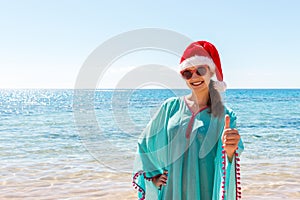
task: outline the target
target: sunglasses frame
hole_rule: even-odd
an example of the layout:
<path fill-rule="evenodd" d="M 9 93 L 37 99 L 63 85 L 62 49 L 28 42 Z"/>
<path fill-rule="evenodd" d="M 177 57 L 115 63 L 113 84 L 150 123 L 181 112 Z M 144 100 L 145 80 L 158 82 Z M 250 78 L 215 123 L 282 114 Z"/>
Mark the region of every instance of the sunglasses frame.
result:
<path fill-rule="evenodd" d="M 206 75 L 209 70 L 206 68 L 210 68 L 206 65 L 199 65 L 201 66 L 196 66 L 192 67 L 195 69 L 184 69 L 180 71 L 181 76 L 186 80 L 187 80 L 191 79 L 194 73 L 195 73 L 195 71 L 198 76 L 202 76 Z M 200 73 L 198 69 L 201 69 L 199 68 L 204 69 L 205 69 L 205 73 L 203 74 Z M 189 78 L 183 74 L 186 72 L 190 72 L 190 74 Z"/>

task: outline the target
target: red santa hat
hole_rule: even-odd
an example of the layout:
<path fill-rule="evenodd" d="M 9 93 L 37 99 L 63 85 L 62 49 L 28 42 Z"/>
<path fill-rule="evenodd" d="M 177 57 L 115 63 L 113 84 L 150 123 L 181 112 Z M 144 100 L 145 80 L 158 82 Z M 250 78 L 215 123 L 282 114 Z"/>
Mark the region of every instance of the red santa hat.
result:
<path fill-rule="evenodd" d="M 182 70 L 189 67 L 200 65 L 208 65 L 210 70 L 210 71 L 214 73 L 212 79 L 215 80 L 214 87 L 219 91 L 225 91 L 226 89 L 226 84 L 223 80 L 223 76 L 220 59 L 218 52 L 214 45 L 206 41 L 198 41 L 191 43 L 186 49 L 183 54 L 180 61 L 180 70 Z"/>

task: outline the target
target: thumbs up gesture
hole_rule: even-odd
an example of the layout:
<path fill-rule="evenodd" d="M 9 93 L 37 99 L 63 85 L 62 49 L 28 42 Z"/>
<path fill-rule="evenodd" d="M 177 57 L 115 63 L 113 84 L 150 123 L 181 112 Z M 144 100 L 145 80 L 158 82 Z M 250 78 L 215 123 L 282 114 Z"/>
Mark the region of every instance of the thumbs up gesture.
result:
<path fill-rule="evenodd" d="M 234 129 L 230 128 L 230 118 L 227 114 L 225 117 L 225 124 L 222 136 L 222 141 L 223 145 L 229 160 L 231 162 L 236 149 L 237 149 L 240 138 L 240 136 L 237 129 Z"/>

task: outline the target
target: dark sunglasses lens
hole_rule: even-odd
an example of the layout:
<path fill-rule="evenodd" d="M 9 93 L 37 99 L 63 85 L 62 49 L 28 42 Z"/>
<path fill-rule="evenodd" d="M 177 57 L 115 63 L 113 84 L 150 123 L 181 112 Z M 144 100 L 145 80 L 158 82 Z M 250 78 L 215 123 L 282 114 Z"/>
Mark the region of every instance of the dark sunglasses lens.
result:
<path fill-rule="evenodd" d="M 182 72 L 182 74 L 183 78 L 188 79 L 190 79 L 192 76 L 192 72 L 188 70 L 186 70 Z"/>
<path fill-rule="evenodd" d="M 207 69 L 204 67 L 201 67 L 197 68 L 197 73 L 199 76 L 203 76 L 207 73 Z"/>

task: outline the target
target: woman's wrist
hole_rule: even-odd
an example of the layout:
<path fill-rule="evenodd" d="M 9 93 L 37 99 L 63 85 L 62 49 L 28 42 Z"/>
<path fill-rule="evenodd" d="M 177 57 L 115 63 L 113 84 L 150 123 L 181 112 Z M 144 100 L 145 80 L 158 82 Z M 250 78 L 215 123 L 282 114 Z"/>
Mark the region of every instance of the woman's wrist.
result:
<path fill-rule="evenodd" d="M 233 158 L 233 154 L 231 155 L 227 155 L 228 160 L 231 164 Z"/>

